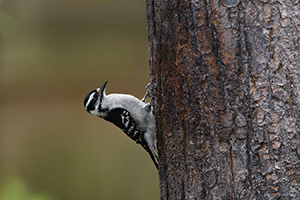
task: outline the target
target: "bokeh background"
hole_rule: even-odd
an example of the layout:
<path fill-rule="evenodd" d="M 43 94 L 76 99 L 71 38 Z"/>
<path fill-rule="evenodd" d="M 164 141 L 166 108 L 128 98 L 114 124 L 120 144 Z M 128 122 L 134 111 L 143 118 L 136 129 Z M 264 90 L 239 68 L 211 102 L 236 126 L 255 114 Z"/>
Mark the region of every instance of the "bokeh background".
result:
<path fill-rule="evenodd" d="M 136 200 L 159 199 L 159 184 L 157 171 L 147 153 L 113 125 L 101 119 L 88 114 L 83 107 L 83 100 L 89 91 L 101 85 L 108 79 L 107 93 L 130 93 L 141 99 L 145 92 L 145 85 L 149 82 L 148 51 L 144 1 L 138 0 L 24 0 L 0 0 L 0 200 L 103 200 Z"/>

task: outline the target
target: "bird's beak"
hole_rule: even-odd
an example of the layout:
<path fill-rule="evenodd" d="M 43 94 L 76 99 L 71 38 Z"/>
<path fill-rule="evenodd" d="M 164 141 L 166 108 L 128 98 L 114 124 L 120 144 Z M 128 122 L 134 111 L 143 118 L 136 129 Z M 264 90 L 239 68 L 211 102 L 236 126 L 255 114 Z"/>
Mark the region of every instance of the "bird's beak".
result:
<path fill-rule="evenodd" d="M 103 93 L 108 82 L 107 80 L 101 87 L 97 88 L 97 90 L 96 90 L 99 94 L 103 94 Z"/>

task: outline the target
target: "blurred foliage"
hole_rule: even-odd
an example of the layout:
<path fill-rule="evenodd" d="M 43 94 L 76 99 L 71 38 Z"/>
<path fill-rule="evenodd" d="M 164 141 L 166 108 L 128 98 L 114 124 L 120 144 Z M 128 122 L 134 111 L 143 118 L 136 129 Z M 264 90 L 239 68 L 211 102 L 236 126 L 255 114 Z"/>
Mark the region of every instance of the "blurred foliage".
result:
<path fill-rule="evenodd" d="M 1 195 L 0 196 L 0 200 L 53 200 L 55 199 L 45 194 L 39 193 L 34 193 L 30 192 L 28 187 L 27 186 L 21 179 L 15 178 L 13 179 L 11 179 L 3 186 Z"/>
<path fill-rule="evenodd" d="M 38 198 L 63 200 L 102 199 L 116 200 L 159 199 L 159 187 L 157 171 L 150 158 L 144 150 L 113 125 L 103 120 L 90 115 L 84 110 L 83 100 L 88 92 L 108 80 L 107 93 L 117 92 L 130 93 L 140 98 L 144 95 L 146 85 L 149 81 L 147 42 L 144 2 L 139 0 L 129 1 L 124 0 L 100 3 L 96 1 L 87 1 L 79 6 L 74 0 L 3 0 L 0 10 L 8 15 L 12 20 L 5 25 L 5 34 L 1 34 L 0 55 L 0 180 L 13 176 L 18 177 L 9 181 L 0 182 L 0 200 L 14 199 L 13 194 L 25 195 L 23 199 Z"/>
<path fill-rule="evenodd" d="M 0 37 L 7 33 L 9 28 L 12 24 L 16 24 L 16 20 L 10 15 L 6 12 L 1 9 L 1 5 L 3 1 L 4 0 L 0 0 Z"/>

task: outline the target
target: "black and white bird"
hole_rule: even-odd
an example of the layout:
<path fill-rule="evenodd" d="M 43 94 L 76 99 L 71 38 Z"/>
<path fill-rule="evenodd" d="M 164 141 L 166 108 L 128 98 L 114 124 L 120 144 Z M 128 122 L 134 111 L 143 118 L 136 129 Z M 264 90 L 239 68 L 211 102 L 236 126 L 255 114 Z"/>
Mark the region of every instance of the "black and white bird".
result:
<path fill-rule="evenodd" d="M 152 108 L 150 103 L 145 103 L 145 97 L 141 100 L 131 95 L 127 94 L 113 94 L 105 95 L 105 90 L 108 80 L 102 86 L 88 93 L 84 101 L 84 105 L 86 110 L 91 114 L 97 116 L 106 120 L 114 124 L 118 127 L 128 136 L 138 144 L 139 144 L 148 152 L 157 169 L 158 166 L 158 160 L 156 142 L 156 121 L 154 116 L 152 112 Z"/>

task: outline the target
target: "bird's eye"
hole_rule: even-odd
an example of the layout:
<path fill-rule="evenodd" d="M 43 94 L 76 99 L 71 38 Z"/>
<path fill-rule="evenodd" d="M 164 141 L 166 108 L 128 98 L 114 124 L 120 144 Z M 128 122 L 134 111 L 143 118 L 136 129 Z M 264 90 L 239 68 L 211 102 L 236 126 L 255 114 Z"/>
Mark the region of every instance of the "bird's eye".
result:
<path fill-rule="evenodd" d="M 99 95 L 98 93 L 95 93 L 93 97 L 93 99 L 97 99 Z"/>

